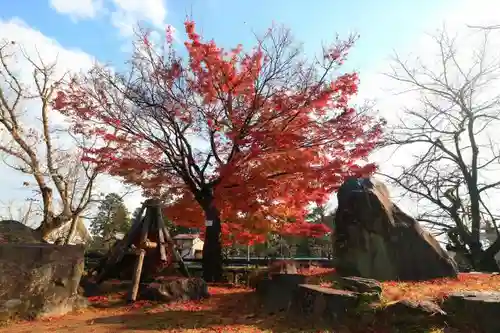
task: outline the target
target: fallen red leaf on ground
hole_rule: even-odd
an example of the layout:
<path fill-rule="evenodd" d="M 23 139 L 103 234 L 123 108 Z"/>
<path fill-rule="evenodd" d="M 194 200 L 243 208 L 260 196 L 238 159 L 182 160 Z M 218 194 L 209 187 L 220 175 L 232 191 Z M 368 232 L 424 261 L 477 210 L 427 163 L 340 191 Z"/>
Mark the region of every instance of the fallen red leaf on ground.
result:
<path fill-rule="evenodd" d="M 200 301 L 182 301 L 169 304 L 155 304 L 154 302 L 140 301 L 130 305 L 125 304 L 123 295 L 98 296 L 89 298 L 92 304 L 102 306 L 98 308 L 92 307 L 77 314 L 70 314 L 63 317 L 48 318 L 42 321 L 28 322 L 20 322 L 0 330 L 0 332 L 18 333 L 25 332 L 94 332 L 98 333 L 111 332 L 150 332 L 154 331 L 171 332 L 189 332 L 193 333 L 212 332 L 323 332 L 316 322 L 303 323 L 292 318 L 279 315 L 263 315 L 256 306 L 254 294 L 251 289 L 237 286 L 209 285 L 210 298 Z M 440 279 L 416 283 L 388 281 L 383 283 L 383 297 L 387 300 L 437 298 L 442 298 L 451 292 L 465 290 L 500 290 L 500 275 L 476 274 L 460 274 L 458 279 Z M 326 280 L 335 270 L 312 267 L 309 271 L 310 276 L 318 276 Z M 383 328 L 373 327 L 362 332 L 389 332 Z M 109 302 L 110 299 L 115 300 L 121 299 L 122 303 Z M 346 333 L 357 332 L 345 329 Z"/>

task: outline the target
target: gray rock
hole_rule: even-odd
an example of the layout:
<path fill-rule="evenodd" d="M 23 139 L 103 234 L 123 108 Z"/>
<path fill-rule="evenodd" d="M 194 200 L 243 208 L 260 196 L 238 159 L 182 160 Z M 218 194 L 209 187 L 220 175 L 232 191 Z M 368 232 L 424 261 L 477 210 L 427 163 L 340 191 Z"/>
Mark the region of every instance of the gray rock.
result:
<path fill-rule="evenodd" d="M 68 298 L 61 300 L 61 302 L 57 304 L 50 304 L 46 305 L 42 310 L 35 315 L 35 317 L 39 318 L 60 316 L 66 314 L 70 312 L 79 310 L 87 308 L 90 304 L 87 298 L 83 297 L 79 295 L 75 295 Z"/>
<path fill-rule="evenodd" d="M 288 310 L 293 299 L 300 285 L 306 282 L 306 276 L 299 274 L 273 274 L 268 278 L 258 281 L 256 289 L 257 294 L 260 298 L 264 306 L 264 310 L 269 313 L 275 313 Z"/>
<path fill-rule="evenodd" d="M 451 319 L 458 324 L 467 324 L 475 326 L 482 332 L 487 333 L 496 333 L 500 332 L 500 322 L 499 318 L 500 312 L 500 292 L 457 292 L 449 295 L 442 304 L 443 310 L 449 314 Z"/>
<path fill-rule="evenodd" d="M 147 285 L 145 284 L 139 288 L 139 299 L 166 302 L 171 302 L 181 300 L 200 300 L 209 297 L 208 287 L 205 281 L 200 278 L 188 278 L 180 277 L 170 280 L 152 283 Z"/>
<path fill-rule="evenodd" d="M 29 243 L 42 243 L 41 234 L 35 230 L 27 226 L 20 222 L 13 220 L 2 220 L 0 223 L 0 244 L 5 243 L 20 243 L 24 244 Z"/>
<path fill-rule="evenodd" d="M 457 276 L 458 272 L 456 264 L 446 251 L 442 249 L 434 237 L 423 229 L 417 221 L 405 213 L 391 201 L 386 186 L 382 183 L 373 179 L 348 179 L 337 191 L 338 208 L 335 214 L 335 254 L 337 258 L 337 272 L 343 276 L 358 276 L 380 280 L 399 280 L 414 281 Z"/>
<path fill-rule="evenodd" d="M 298 289 L 291 306 L 291 313 L 313 320 L 319 320 L 327 322 L 336 322 L 342 319 L 349 314 L 356 314 L 359 304 L 359 294 L 354 292 L 322 287 L 317 285 L 301 284 Z"/>
<path fill-rule="evenodd" d="M 335 281 L 335 286 L 336 288 L 359 293 L 363 301 L 372 303 L 375 302 L 380 302 L 381 298 L 382 290 L 381 284 L 377 280 L 371 279 L 352 276 L 353 277 L 338 277 Z"/>
<path fill-rule="evenodd" d="M 4 321 L 14 317 L 30 318 L 49 315 L 62 314 L 73 310 L 80 280 L 84 267 L 84 248 L 80 246 L 60 246 L 48 244 L 14 244 L 0 244 L 0 302 Z"/>
<path fill-rule="evenodd" d="M 373 293 L 382 294 L 382 286 L 380 282 L 376 280 L 372 279 L 353 276 L 348 277 L 340 277 L 335 281 L 341 289 L 345 289 L 351 291 L 362 293 Z"/>

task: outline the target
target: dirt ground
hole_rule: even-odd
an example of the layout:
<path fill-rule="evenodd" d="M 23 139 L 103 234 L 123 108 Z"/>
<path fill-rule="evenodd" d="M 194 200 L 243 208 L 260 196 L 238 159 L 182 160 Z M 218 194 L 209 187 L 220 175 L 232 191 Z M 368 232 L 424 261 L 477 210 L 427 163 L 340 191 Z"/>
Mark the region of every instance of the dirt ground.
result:
<path fill-rule="evenodd" d="M 43 332 L 189 332 L 272 332 L 280 333 L 297 332 L 326 332 L 328 331 L 310 322 L 304 324 L 282 316 L 262 315 L 258 310 L 252 290 L 246 288 L 232 287 L 234 288 L 209 286 L 211 298 L 198 302 L 180 302 L 167 305 L 140 301 L 128 306 L 123 301 L 123 293 L 88 298 L 93 306 L 83 311 L 56 318 L 33 321 L 24 321 L 13 323 L 6 327 L 0 328 L 0 332 L 20 333 Z M 384 289 L 383 296 L 385 301 L 394 301 L 402 299 L 438 299 L 453 291 L 478 290 L 500 291 L 500 275 L 472 274 L 463 274 L 456 280 L 438 280 L 419 283 L 408 283 L 388 282 L 383 284 Z M 381 327 L 369 332 L 385 333 L 395 331 Z M 345 327 L 335 331 L 347 333 L 357 331 Z M 443 332 L 442 327 L 424 331 L 434 333 Z"/>
<path fill-rule="evenodd" d="M 284 332 L 307 332 L 308 328 L 290 328 L 285 319 L 273 316 L 260 316 L 252 311 L 255 307 L 254 299 L 251 290 L 243 288 L 208 287 L 212 298 L 198 302 L 181 302 L 167 305 L 157 304 L 141 301 L 130 306 L 123 303 L 123 295 L 118 294 L 110 296 L 89 298 L 94 307 L 79 312 L 61 317 L 34 321 L 24 321 L 11 324 L 7 327 L 1 328 L 0 332 L 10 332 L 14 333 L 29 332 L 94 332 L 98 333 L 111 332 Z"/>

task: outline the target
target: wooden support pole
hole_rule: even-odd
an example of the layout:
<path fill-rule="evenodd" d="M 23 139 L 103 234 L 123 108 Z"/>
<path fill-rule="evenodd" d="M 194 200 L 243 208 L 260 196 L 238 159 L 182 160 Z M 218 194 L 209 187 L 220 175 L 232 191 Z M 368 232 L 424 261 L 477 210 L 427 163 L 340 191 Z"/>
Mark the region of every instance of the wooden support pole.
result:
<path fill-rule="evenodd" d="M 176 248 L 174 244 L 173 245 L 172 243 L 171 248 L 174 254 L 176 261 L 178 264 L 182 274 L 186 277 L 190 277 L 189 271 L 188 270 L 182 258 Z"/>
<path fill-rule="evenodd" d="M 151 223 L 151 211 L 148 209 L 147 208 L 146 214 L 144 218 L 144 220 L 142 224 L 142 228 L 140 238 L 140 244 L 145 244 L 148 240 L 149 227 Z"/>
<path fill-rule="evenodd" d="M 140 211 L 136 218 L 133 222 L 132 226 L 127 234 L 124 238 L 122 243 L 124 248 L 122 249 L 125 249 L 129 247 L 140 228 L 142 227 L 145 217 L 143 217 L 144 212 L 146 209 L 146 207 L 144 203 L 141 207 Z M 122 256 L 118 259 L 120 260 L 124 257 Z"/>
<path fill-rule="evenodd" d="M 128 298 L 128 302 L 132 302 L 136 301 L 137 296 L 139 289 L 140 283 L 143 264 L 146 252 L 144 249 L 140 249 L 137 257 L 133 275 L 132 284 L 132 285 L 129 292 Z"/>
<path fill-rule="evenodd" d="M 140 245 L 140 248 L 147 249 L 153 249 L 158 247 L 159 243 L 146 240 L 147 241 L 143 241 Z"/>
<path fill-rule="evenodd" d="M 182 274 L 186 277 L 190 277 L 189 271 L 188 270 L 180 254 L 177 250 L 168 230 L 165 225 L 163 221 L 163 218 L 161 210 L 159 210 L 159 215 L 160 219 L 158 221 L 158 226 L 160 230 L 164 232 L 164 237 L 173 255 L 175 260 L 178 264 Z"/>
<path fill-rule="evenodd" d="M 139 289 L 142 271 L 144 259 L 146 254 L 146 250 L 142 248 L 139 248 L 136 263 L 133 274 L 132 285 L 129 294 L 128 298 L 128 302 L 133 302 L 136 300 Z M 146 213 L 143 220 L 142 225 L 140 237 L 140 242 L 141 246 L 148 243 L 148 236 L 149 228 L 151 221 L 151 214 L 150 209 L 146 209 Z"/>
<path fill-rule="evenodd" d="M 140 228 L 143 220 L 142 216 L 147 206 L 143 203 L 138 214 L 133 222 L 132 226 L 128 232 L 123 239 L 117 242 L 110 252 L 107 259 L 103 265 L 98 268 L 98 273 L 96 277 L 96 283 L 99 284 L 107 278 L 109 271 L 113 269 L 114 266 L 122 260 L 127 250 L 130 246 L 133 239 Z"/>
<path fill-rule="evenodd" d="M 156 208 L 156 215 L 157 213 L 156 220 L 157 218 L 156 224 L 158 235 L 158 239 L 159 245 L 158 243 L 160 253 L 160 257 L 162 261 L 167 261 L 167 252 L 165 246 L 165 241 L 166 241 L 163 230 L 164 224 L 163 217 L 161 211 L 161 206 L 158 205 Z"/>

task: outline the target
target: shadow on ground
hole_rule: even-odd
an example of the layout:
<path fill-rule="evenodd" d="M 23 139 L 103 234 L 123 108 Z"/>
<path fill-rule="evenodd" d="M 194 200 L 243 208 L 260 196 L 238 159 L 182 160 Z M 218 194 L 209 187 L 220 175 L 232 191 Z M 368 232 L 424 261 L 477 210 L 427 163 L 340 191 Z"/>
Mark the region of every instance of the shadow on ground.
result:
<path fill-rule="evenodd" d="M 210 300 L 210 307 L 202 308 L 170 309 L 166 306 L 159 305 L 119 315 L 97 318 L 93 320 L 93 324 L 116 325 L 116 329 L 133 330 L 198 329 L 216 329 L 226 326 L 228 330 L 238 332 L 252 329 L 268 330 L 279 333 L 294 332 L 318 332 L 318 325 L 306 325 L 295 322 L 292 326 L 288 317 L 282 314 L 272 315 L 265 315 L 257 308 L 255 296 L 249 292 L 243 292 L 218 295 L 213 295 Z"/>
<path fill-rule="evenodd" d="M 341 332 L 348 333 L 364 332 L 391 333 L 395 332 L 416 333 L 432 332 L 435 327 L 435 323 L 420 322 L 399 328 L 395 327 L 373 313 L 355 315 L 346 326 L 340 325 L 333 326 L 317 321 L 312 320 L 304 321 L 300 316 L 281 313 L 273 315 L 265 314 L 258 308 L 256 296 L 251 292 L 239 292 L 212 296 L 209 302 L 211 306 L 198 308 L 187 306 L 185 310 L 179 307 L 172 308 L 162 305 L 155 305 L 151 307 L 140 308 L 123 314 L 104 317 L 94 319 L 91 324 L 100 324 L 113 327 L 116 331 L 125 330 L 186 330 L 192 329 L 228 332 L 242 332 L 269 331 L 278 333 L 297 332 Z"/>

